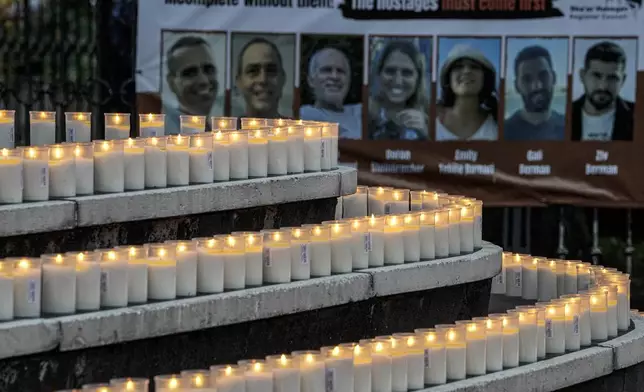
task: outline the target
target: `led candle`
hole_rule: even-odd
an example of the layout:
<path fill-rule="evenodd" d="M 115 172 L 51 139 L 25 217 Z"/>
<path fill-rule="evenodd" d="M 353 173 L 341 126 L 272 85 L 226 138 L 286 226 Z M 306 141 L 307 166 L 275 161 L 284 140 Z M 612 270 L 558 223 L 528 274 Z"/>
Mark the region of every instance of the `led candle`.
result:
<path fill-rule="evenodd" d="M 471 321 L 481 323 L 485 327 L 486 341 L 486 372 L 494 372 L 503 370 L 503 321 L 501 317 L 497 316 L 489 316 L 487 317 L 474 317 Z"/>
<path fill-rule="evenodd" d="M 299 368 L 301 380 L 301 392 L 325 392 L 325 364 L 324 359 L 320 353 L 316 351 L 296 351 L 292 353 L 295 362 Z"/>
<path fill-rule="evenodd" d="M 205 132 L 206 128 L 206 116 L 186 115 L 180 115 L 180 127 L 179 134 L 190 135 L 201 133 Z"/>
<path fill-rule="evenodd" d="M 469 320 L 467 321 L 456 321 L 456 325 L 463 325 L 465 329 L 466 355 L 466 372 L 468 376 L 477 376 L 486 374 L 486 370 L 487 366 L 486 361 L 486 348 L 487 344 L 486 335 L 486 328 L 485 321 L 481 320 Z"/>
<path fill-rule="evenodd" d="M 404 223 L 402 215 L 390 215 L 385 218 L 384 235 L 384 256 L 386 264 L 403 264 L 405 260 L 404 239 Z"/>
<path fill-rule="evenodd" d="M 244 369 L 239 367 L 240 366 L 232 365 L 219 370 L 219 372 L 215 383 L 217 392 L 245 392 L 245 388 Z"/>
<path fill-rule="evenodd" d="M 0 151 L 0 204 L 19 203 L 23 202 L 23 149 L 14 149 L 10 150 L 3 147 Z"/>
<path fill-rule="evenodd" d="M 82 391 L 87 392 L 115 392 L 113 388 L 108 384 L 104 383 L 96 383 L 94 384 L 87 384 L 82 386 Z"/>
<path fill-rule="evenodd" d="M 40 316 L 41 310 L 41 260 L 33 258 L 7 258 L 4 262 L 10 262 L 13 266 L 13 289 L 13 305 L 14 317 L 19 318 L 36 318 Z"/>
<path fill-rule="evenodd" d="M 289 233 L 291 237 L 291 246 L 290 250 L 291 254 L 291 276 L 292 280 L 305 280 L 310 278 L 311 274 L 311 268 L 310 239 L 310 230 L 303 228 L 284 228 L 282 231 Z"/>
<path fill-rule="evenodd" d="M 94 158 L 93 160 L 94 150 L 93 143 L 78 143 L 73 146 L 71 151 L 74 164 L 75 190 L 75 195 L 90 195 L 94 193 Z M 50 176 L 54 177 L 52 163 L 50 159 Z M 54 181 L 50 181 L 50 195 L 52 192 L 51 188 L 53 185 Z M 52 152 L 55 150 L 50 150 L 50 157 Z"/>
<path fill-rule="evenodd" d="M 54 145 L 49 147 L 49 159 L 48 163 L 49 171 L 49 198 L 66 198 L 76 196 L 76 174 L 74 152 L 75 145 L 71 144 Z"/>
<path fill-rule="evenodd" d="M 344 218 L 359 218 L 364 217 L 368 215 L 367 208 L 367 197 L 368 187 L 364 186 L 357 186 L 356 193 L 350 195 L 346 195 L 342 197 L 343 203 L 343 214 L 342 214 Z"/>
<path fill-rule="evenodd" d="M 351 272 L 353 264 L 351 247 L 352 249 L 352 236 L 350 223 L 343 221 L 330 221 L 322 223 L 330 227 L 331 266 L 331 272 L 337 274 Z"/>
<path fill-rule="evenodd" d="M 224 117 L 212 116 L 211 119 L 211 128 L 214 130 L 220 130 L 224 131 L 229 130 L 237 130 L 237 127 L 239 120 L 237 117 Z"/>
<path fill-rule="evenodd" d="M 130 119 L 131 117 L 129 113 L 105 113 L 104 117 L 105 129 L 105 140 L 117 140 L 128 139 L 130 136 Z"/>
<path fill-rule="evenodd" d="M 565 324 L 565 345 L 566 351 L 577 351 L 581 348 L 580 333 L 580 306 L 579 301 L 572 298 L 565 298 L 561 300 L 564 302 Z"/>
<path fill-rule="evenodd" d="M 591 274 L 591 263 L 586 263 L 581 262 L 577 264 L 577 291 L 583 291 L 588 290 L 590 286 Z"/>
<path fill-rule="evenodd" d="M 424 383 L 429 386 L 445 384 L 447 382 L 446 367 L 445 335 L 432 328 L 425 329 L 416 329 L 415 332 L 424 347 L 423 357 L 424 363 Z"/>
<path fill-rule="evenodd" d="M 146 378 L 118 378 L 116 379 L 112 379 L 109 384 L 111 388 L 113 388 L 114 392 L 149 392 L 149 380 Z"/>
<path fill-rule="evenodd" d="M 288 163 L 289 151 L 291 148 L 291 142 L 288 134 L 285 128 L 276 127 L 268 130 L 265 133 L 267 140 L 267 174 L 270 176 L 286 175 L 288 172 Z"/>
<path fill-rule="evenodd" d="M 519 366 L 519 355 L 520 333 L 520 325 L 518 313 L 509 313 L 507 314 L 491 314 L 490 317 L 494 317 L 498 316 L 502 321 L 503 333 L 503 368 L 506 369 L 513 368 Z"/>
<path fill-rule="evenodd" d="M 60 315 L 73 314 L 76 309 L 76 285 L 75 258 L 69 257 L 65 257 L 60 254 L 55 255 L 45 255 L 41 256 L 42 262 L 42 313 L 49 316 L 56 316 Z"/>
<path fill-rule="evenodd" d="M 224 289 L 227 290 L 245 289 L 246 273 L 245 240 L 243 235 L 232 235 L 222 236 L 224 259 Z"/>
<path fill-rule="evenodd" d="M 23 201 L 45 201 L 49 199 L 49 167 L 48 163 L 49 147 L 28 147 L 23 149 Z"/>
<path fill-rule="evenodd" d="M 302 227 L 310 231 L 310 245 L 309 243 L 311 260 L 310 272 L 312 277 L 319 277 L 331 275 L 331 256 L 330 233 L 330 227 L 326 225 L 303 225 Z"/>
<path fill-rule="evenodd" d="M 409 198 L 410 194 L 408 189 L 394 189 L 391 193 L 390 200 L 388 200 L 385 209 L 385 214 L 401 214 L 409 212 Z"/>
<path fill-rule="evenodd" d="M 371 235 L 369 231 L 369 218 L 355 218 L 350 220 L 350 224 L 352 236 L 352 242 L 351 249 L 353 270 L 365 269 L 369 267 L 369 254 L 371 250 Z"/>
<path fill-rule="evenodd" d="M 440 333 L 445 335 L 446 361 L 446 368 L 447 380 L 452 381 L 461 380 L 466 378 L 466 356 L 465 325 L 440 324 L 435 326 L 436 330 Z"/>
<path fill-rule="evenodd" d="M 153 114 L 139 114 L 139 135 L 146 138 L 153 137 L 162 137 L 165 133 L 165 114 Z"/>
<path fill-rule="evenodd" d="M 322 160 L 321 155 L 322 148 L 321 135 L 322 128 L 318 126 L 306 126 L 304 130 L 304 142 L 303 146 L 304 154 L 304 172 L 319 172 L 321 169 Z"/>
<path fill-rule="evenodd" d="M 611 338 L 618 336 L 618 326 L 617 301 L 618 303 L 617 294 L 618 290 L 616 285 L 611 283 L 612 284 L 606 284 L 599 287 L 607 294 L 607 329 L 608 337 Z"/>
<path fill-rule="evenodd" d="M 537 309 L 537 356 L 538 360 L 546 358 L 547 351 L 546 350 L 546 309 L 547 303 L 543 303 L 537 302 L 534 307 Z M 516 307 L 519 309 L 523 308 L 523 306 Z"/>
<path fill-rule="evenodd" d="M 522 290 L 523 283 L 523 279 L 522 256 L 518 254 L 513 254 L 511 258 L 505 259 L 507 260 L 506 273 L 506 295 L 510 297 L 522 297 L 523 288 Z"/>
<path fill-rule="evenodd" d="M 472 206 L 461 206 L 459 229 L 460 229 L 460 243 L 461 253 L 470 253 L 474 251 L 474 210 Z"/>
<path fill-rule="evenodd" d="M 15 148 L 15 110 L 0 110 L 0 148 Z"/>
<path fill-rule="evenodd" d="M 101 193 L 118 193 L 124 191 L 125 181 L 124 144 L 123 140 L 112 140 L 108 141 L 94 141 L 94 171 L 95 191 Z"/>
<path fill-rule="evenodd" d="M 55 129 L 56 121 L 56 112 L 50 111 L 29 111 L 30 121 L 30 146 L 41 146 L 55 144 L 56 142 L 56 133 Z"/>
<path fill-rule="evenodd" d="M 449 211 L 444 209 L 432 211 L 434 218 L 434 240 L 435 258 L 444 258 L 449 256 L 449 246 L 450 242 L 449 237 Z"/>
<path fill-rule="evenodd" d="M 133 304 L 139 304 L 147 302 L 148 298 L 148 262 L 147 258 L 148 254 L 148 246 L 146 245 L 139 246 L 119 247 L 118 250 L 126 254 L 128 265 L 128 303 Z"/>
<path fill-rule="evenodd" d="M 145 187 L 145 149 L 146 139 L 135 139 L 129 138 L 124 141 L 124 190 L 143 190 Z"/>
<path fill-rule="evenodd" d="M 263 236 L 254 232 L 234 232 L 231 234 L 243 237 L 245 257 L 245 287 L 252 287 L 261 286 L 263 282 L 263 261 L 262 257 L 263 251 Z"/>
<path fill-rule="evenodd" d="M 175 250 L 176 267 L 177 271 L 176 282 L 176 293 L 177 297 L 191 297 L 196 295 L 197 291 L 197 266 L 198 262 L 197 243 L 193 241 L 167 241 L 166 243 Z"/>
<path fill-rule="evenodd" d="M 564 288 L 565 294 L 576 294 L 578 290 L 577 289 L 577 269 L 578 261 L 565 261 Z"/>
<path fill-rule="evenodd" d="M 281 355 L 276 355 L 268 356 L 266 360 L 267 364 L 272 371 L 273 377 L 274 392 L 300 392 L 300 373 L 298 363 L 290 356 L 283 354 Z"/>
<path fill-rule="evenodd" d="M 368 190 L 367 203 L 368 201 L 368 213 L 377 216 L 386 214 L 387 202 L 391 197 L 393 189 L 389 187 L 369 187 Z"/>
<path fill-rule="evenodd" d="M 145 168 L 144 172 L 145 180 L 145 188 L 165 188 L 168 184 L 168 167 L 169 167 L 167 155 L 167 138 L 163 136 L 159 137 L 153 136 L 144 139 L 144 156 Z"/>
<path fill-rule="evenodd" d="M 554 260 L 538 259 L 538 275 L 537 279 L 538 289 L 538 300 L 544 302 L 557 298 L 557 276 L 556 272 L 557 268 L 557 264 Z"/>
<path fill-rule="evenodd" d="M 249 169 L 250 159 L 249 136 L 247 131 L 232 131 L 228 133 L 229 141 L 229 148 L 228 146 L 230 160 L 229 164 L 230 170 L 230 179 L 233 180 L 248 179 L 250 174 L 250 167 Z M 215 150 L 218 148 L 215 145 Z"/>
<path fill-rule="evenodd" d="M 176 288 L 177 282 L 176 278 L 177 270 L 175 254 L 175 248 L 166 244 L 158 243 L 148 245 L 148 299 L 153 300 L 171 300 L 176 298 Z"/>
<path fill-rule="evenodd" d="M 87 112 L 65 112 L 65 142 L 91 142 L 91 113 Z"/>
<path fill-rule="evenodd" d="M 101 306 L 109 308 L 123 307 L 127 306 L 128 300 L 128 252 L 124 249 L 98 251 L 100 255 L 101 279 L 100 283 L 101 291 Z"/>
<path fill-rule="evenodd" d="M 420 261 L 420 249 L 421 245 L 420 238 L 420 213 L 416 212 L 403 214 L 403 224 L 404 222 L 403 231 L 404 257 L 404 262 L 416 262 Z"/>
<path fill-rule="evenodd" d="M 265 361 L 253 360 L 246 365 L 245 378 L 245 388 L 246 392 L 273 392 L 274 385 L 273 378 L 273 374 L 270 368 L 266 365 Z"/>
<path fill-rule="evenodd" d="M 399 352 L 403 353 L 406 358 L 407 366 L 407 390 L 419 390 L 424 388 L 425 380 L 425 373 L 424 342 L 417 337 L 415 333 L 396 333 L 392 336 L 397 339 L 396 348 Z"/>
<path fill-rule="evenodd" d="M 460 224 L 461 220 L 461 209 L 458 205 L 450 204 L 445 207 L 448 211 L 449 224 L 448 228 L 449 236 L 449 256 L 456 256 L 461 254 Z"/>
<path fill-rule="evenodd" d="M 192 184 L 199 184 L 212 183 L 214 179 L 214 163 L 213 156 L 214 152 L 213 143 L 213 133 L 202 133 L 200 134 L 192 135 L 190 138 L 189 161 L 189 182 Z M 229 170 L 227 167 L 227 176 Z M 227 159 L 225 163 L 229 163 Z"/>
<path fill-rule="evenodd" d="M 596 290 L 589 291 L 590 297 L 590 311 L 591 333 L 591 337 L 592 341 L 601 342 L 608 339 L 608 310 L 607 293 L 600 289 Z"/>
<path fill-rule="evenodd" d="M 268 129 L 255 129 L 249 132 L 248 142 L 249 172 L 249 178 L 263 178 L 268 176 Z"/>
<path fill-rule="evenodd" d="M 229 139 L 231 135 L 224 133 L 221 131 L 217 131 L 212 133 L 213 157 L 212 155 L 213 168 L 213 178 L 215 182 L 229 181 L 231 176 L 231 170 L 239 170 L 237 169 L 231 169 L 230 143 Z M 247 178 L 248 165 L 247 158 L 241 169 L 245 172 L 237 174 Z M 248 152 L 246 148 L 245 152 L 247 157 Z"/>
<path fill-rule="evenodd" d="M 170 375 L 158 375 L 153 378 L 156 392 L 182 392 L 181 383 L 181 374 L 172 374 Z"/>
<path fill-rule="evenodd" d="M 188 392 L 215 392 L 216 390 L 213 384 L 208 370 L 185 370 L 180 372 L 181 380 L 181 390 Z"/>
<path fill-rule="evenodd" d="M 190 173 L 191 169 L 190 164 L 191 159 L 190 154 L 190 138 L 186 136 L 178 135 L 167 136 L 167 144 L 166 148 L 167 160 L 167 186 L 184 186 L 190 184 Z"/>
<path fill-rule="evenodd" d="M 336 347 L 322 347 L 321 352 L 325 360 L 326 371 L 325 376 L 326 392 L 338 392 L 353 391 L 354 381 L 353 349 L 346 347 L 334 346 Z"/>
<path fill-rule="evenodd" d="M 241 129 L 245 129 L 252 130 L 268 126 L 268 123 L 267 119 L 261 118 L 241 118 Z"/>
<path fill-rule="evenodd" d="M 75 299 L 76 311 L 94 311 L 100 309 L 100 266 L 97 259 L 97 254 L 93 252 L 69 252 L 65 254 L 65 259 L 69 258 L 75 261 L 75 287 L 76 297 Z"/>
<path fill-rule="evenodd" d="M 198 238 L 193 240 L 197 242 L 198 263 L 197 270 L 197 292 L 205 294 L 219 293 L 224 291 L 224 266 L 225 260 L 223 250 L 223 241 L 219 238 Z"/>
<path fill-rule="evenodd" d="M 291 281 L 291 267 L 290 234 L 281 232 L 278 230 L 262 230 L 263 240 L 263 275 L 265 283 L 286 283 Z"/>
<path fill-rule="evenodd" d="M 537 309 L 532 307 L 522 308 L 524 309 L 509 310 L 508 313 L 514 313 L 518 314 L 519 324 L 519 361 L 522 363 L 532 363 L 536 362 L 538 357 L 537 338 L 538 334 L 537 327 Z"/>
<path fill-rule="evenodd" d="M 590 294 L 586 293 L 581 293 L 574 295 L 568 295 L 561 297 L 563 298 L 571 300 L 578 302 L 579 306 L 579 323 L 580 345 L 582 347 L 586 347 L 591 345 L 592 341 L 591 331 L 590 306 Z"/>
<path fill-rule="evenodd" d="M 491 294 L 499 294 L 506 295 L 506 285 L 505 281 L 506 275 L 506 268 L 509 262 L 508 261 L 513 255 L 509 252 L 502 252 L 502 263 L 501 272 L 492 279 Z"/>
<path fill-rule="evenodd" d="M 566 350 L 566 344 L 565 337 L 566 333 L 565 320 L 565 304 L 558 302 L 550 302 L 546 307 L 546 354 L 563 354 Z"/>
<path fill-rule="evenodd" d="M 536 300 L 538 297 L 538 270 L 539 258 L 534 257 L 530 256 L 522 257 L 521 263 L 522 269 L 522 298 L 526 300 Z"/>
<path fill-rule="evenodd" d="M 8 321 L 13 319 L 14 315 L 13 306 L 14 308 L 14 300 L 13 267 L 12 263 L 2 259 L 0 259 L 0 321 Z"/>

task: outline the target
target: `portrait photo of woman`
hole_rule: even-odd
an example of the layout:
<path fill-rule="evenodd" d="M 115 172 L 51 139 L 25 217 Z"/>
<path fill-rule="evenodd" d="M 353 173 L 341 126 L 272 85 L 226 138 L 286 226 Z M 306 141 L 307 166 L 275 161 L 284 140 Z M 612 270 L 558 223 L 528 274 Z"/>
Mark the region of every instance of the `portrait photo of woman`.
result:
<path fill-rule="evenodd" d="M 448 55 L 439 58 L 441 63 L 439 78 L 436 126 L 436 141 L 475 140 L 498 140 L 498 121 L 497 69 L 500 58 L 500 40 L 490 38 L 472 39 L 461 42 L 457 39 L 442 38 L 439 42 L 439 51 Z M 474 43 L 479 43 L 479 47 L 475 47 Z M 444 43 L 443 39 L 452 41 Z M 446 44 L 447 48 L 440 46 Z"/>
<path fill-rule="evenodd" d="M 429 88 L 431 56 L 431 38 L 395 38 L 373 37 L 371 41 L 370 86 L 368 109 L 368 133 L 370 139 L 379 140 L 429 140 L 428 130 Z"/>

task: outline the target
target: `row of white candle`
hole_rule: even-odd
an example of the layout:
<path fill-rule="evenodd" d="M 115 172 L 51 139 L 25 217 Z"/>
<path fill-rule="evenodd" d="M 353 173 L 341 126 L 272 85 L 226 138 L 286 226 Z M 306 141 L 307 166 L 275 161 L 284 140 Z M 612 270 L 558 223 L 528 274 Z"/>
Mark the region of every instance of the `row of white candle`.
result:
<path fill-rule="evenodd" d="M 331 143 L 331 137 L 323 137 L 324 126 L 293 126 L 284 128 L 268 128 L 195 134 L 190 136 L 180 135 L 82 143 L 69 143 L 40 147 L 22 147 L 14 149 L 1 149 L 0 154 L 0 203 L 19 203 L 23 201 L 40 201 L 101 193 L 110 193 L 196 184 L 329 170 L 337 166 L 337 143 Z"/>
<path fill-rule="evenodd" d="M 443 209 L 331 221 L 301 227 L 238 233 L 181 241 L 54 255 L 43 255 L 40 259 L 26 258 L 9 258 L 0 263 L 0 305 L 0 320 L 48 315 L 58 315 L 138 304 L 153 300 L 168 300 L 200 294 L 210 294 L 268 284 L 274 284 L 344 273 L 368 268 L 415 262 L 472 252 L 474 234 L 471 219 L 471 206 L 460 207 L 466 212 L 462 221 L 448 223 L 449 209 Z M 455 248 L 451 246 L 455 236 Z"/>
<path fill-rule="evenodd" d="M 612 335 L 598 336 L 610 329 L 611 319 L 608 315 L 611 287 L 628 284 L 628 276 L 613 270 L 598 268 L 593 287 L 586 293 L 567 295 L 546 303 L 538 303 L 534 306 L 521 306 L 502 314 L 494 314 L 427 329 L 418 329 L 411 333 L 398 333 L 331 347 L 323 347 L 318 351 L 297 351 L 289 355 L 285 354 L 268 356 L 265 360 L 241 360 L 237 364 L 211 366 L 209 370 L 189 370 L 176 374 L 155 376 L 154 381 L 156 391 L 281 392 L 400 392 L 422 389 L 426 386 L 438 385 L 515 367 L 569 351 L 575 351 L 596 341 L 605 340 Z M 147 379 L 126 378 L 113 380 L 108 384 L 91 384 L 84 386 L 82 390 L 100 392 L 131 391 L 148 392 L 149 383 Z"/>

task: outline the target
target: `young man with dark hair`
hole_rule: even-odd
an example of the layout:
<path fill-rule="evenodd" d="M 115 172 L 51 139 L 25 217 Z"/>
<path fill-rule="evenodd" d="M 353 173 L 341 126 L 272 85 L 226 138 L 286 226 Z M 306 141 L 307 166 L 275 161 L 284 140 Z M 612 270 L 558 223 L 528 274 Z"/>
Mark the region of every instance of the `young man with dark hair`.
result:
<path fill-rule="evenodd" d="M 594 45 L 587 51 L 584 61 L 584 66 L 579 72 L 579 76 L 584 87 L 584 94 L 580 98 L 573 102 L 572 135 L 572 140 L 592 140 L 599 141 L 622 140 L 633 140 L 633 125 L 634 103 L 623 99 L 618 95 L 626 79 L 626 54 L 620 46 L 612 42 L 604 41 Z"/>
<path fill-rule="evenodd" d="M 515 76 L 514 85 L 522 100 L 523 107 L 515 112 L 512 116 L 505 121 L 504 130 L 504 139 L 509 140 L 563 140 L 565 132 L 565 116 L 551 109 L 557 78 L 553 65 L 551 55 L 545 47 L 535 45 L 526 47 L 519 52 L 514 61 L 514 70 Z"/>

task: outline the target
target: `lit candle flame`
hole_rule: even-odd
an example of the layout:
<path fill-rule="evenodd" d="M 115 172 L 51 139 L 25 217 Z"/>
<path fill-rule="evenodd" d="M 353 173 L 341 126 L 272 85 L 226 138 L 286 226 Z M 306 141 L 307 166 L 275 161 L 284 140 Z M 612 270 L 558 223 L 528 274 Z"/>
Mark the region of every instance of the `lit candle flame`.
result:
<path fill-rule="evenodd" d="M 228 245 L 232 247 L 234 247 L 236 243 L 235 238 L 231 236 L 228 236 L 227 239 Z"/>
<path fill-rule="evenodd" d="M 354 348 L 354 354 L 355 356 L 359 356 L 361 352 L 361 347 L 358 345 L 357 344 Z"/>
<path fill-rule="evenodd" d="M 431 333 L 427 335 L 427 341 L 432 342 L 436 340 L 436 336 L 432 333 Z"/>
<path fill-rule="evenodd" d="M 45 117 L 46 119 L 46 112 L 40 112 L 40 117 L 44 119 Z"/>
<path fill-rule="evenodd" d="M 280 361 L 283 366 L 287 365 L 288 361 L 287 362 L 287 358 L 285 354 L 282 354 L 280 358 Z"/>
<path fill-rule="evenodd" d="M 232 374 L 232 368 L 231 366 L 227 366 L 225 369 L 225 374 L 228 376 Z"/>
<path fill-rule="evenodd" d="M 199 374 L 194 377 L 194 386 L 200 387 L 203 386 L 203 377 Z"/>
<path fill-rule="evenodd" d="M 352 227 L 355 229 L 359 229 L 360 225 L 360 224 L 359 220 L 353 220 L 352 223 Z"/>
<path fill-rule="evenodd" d="M 338 356 L 340 353 L 340 349 L 337 345 L 332 351 L 332 355 L 334 356 Z"/>
<path fill-rule="evenodd" d="M 487 329 L 492 329 L 493 325 L 492 320 L 488 319 L 486 322 Z"/>
<path fill-rule="evenodd" d="M 63 260 L 63 259 L 62 255 L 58 254 L 57 254 L 55 258 L 55 262 L 58 264 L 62 264 Z"/>
<path fill-rule="evenodd" d="M 320 227 L 315 227 L 314 232 L 314 233 L 316 236 L 320 236 L 321 235 L 321 231 Z"/>
<path fill-rule="evenodd" d="M 312 135 L 313 132 L 311 128 L 306 128 L 305 133 L 307 137 L 313 136 Z"/>
<path fill-rule="evenodd" d="M 118 125 L 121 121 L 121 119 L 119 115 L 115 115 L 113 118 L 113 122 Z"/>
<path fill-rule="evenodd" d="M 197 123 L 199 122 L 199 118 L 196 116 L 192 116 L 191 119 L 192 117 L 192 121 L 193 123 Z"/>
<path fill-rule="evenodd" d="M 407 342 L 407 346 L 411 347 L 414 346 L 415 342 L 415 341 L 414 337 L 408 337 Z"/>
<path fill-rule="evenodd" d="M 280 241 L 281 238 L 280 233 L 276 232 L 275 234 L 274 232 L 273 239 L 275 241 Z"/>
<path fill-rule="evenodd" d="M 80 147 L 78 146 L 76 146 L 74 150 L 74 153 L 76 157 L 81 157 L 82 155 L 82 151 Z"/>
<path fill-rule="evenodd" d="M 240 134 L 235 132 L 236 133 L 232 133 L 230 136 L 232 140 L 233 141 L 237 141 L 241 138 Z"/>
<path fill-rule="evenodd" d="M 55 159 L 59 159 L 62 158 L 63 154 L 62 148 L 56 147 L 53 152 L 54 154 Z"/>
<path fill-rule="evenodd" d="M 109 251 L 107 254 L 108 259 L 111 260 L 116 260 L 116 253 L 113 251 Z"/>
<path fill-rule="evenodd" d="M 134 383 L 130 380 L 129 379 L 126 383 L 126 390 L 131 391 L 135 390 L 134 389 Z"/>
<path fill-rule="evenodd" d="M 158 256 L 161 257 L 165 257 L 166 255 L 166 250 L 162 248 L 158 250 Z"/>
<path fill-rule="evenodd" d="M 203 143 L 203 142 L 201 138 L 197 138 L 195 141 L 196 146 L 198 147 L 202 147 Z"/>
<path fill-rule="evenodd" d="M 398 223 L 397 218 L 396 216 L 392 216 L 389 221 L 391 226 L 396 226 Z"/>
<path fill-rule="evenodd" d="M 1 151 L 3 157 L 7 157 L 9 154 L 9 153 L 8 149 L 4 148 Z"/>
<path fill-rule="evenodd" d="M 503 327 L 506 327 L 508 324 L 508 320 L 505 318 L 503 318 L 502 323 Z"/>
<path fill-rule="evenodd" d="M 411 223 L 412 219 L 412 217 L 408 215 L 407 214 L 404 218 L 404 223 L 407 224 Z"/>
<path fill-rule="evenodd" d="M 173 378 L 170 379 L 168 383 L 168 387 L 171 389 L 174 389 L 178 388 L 179 384 L 179 383 L 178 379 L 177 379 L 173 377 Z"/>
<path fill-rule="evenodd" d="M 341 230 L 340 226 L 338 225 L 340 224 L 334 224 L 333 227 L 334 231 L 336 234 L 340 232 Z"/>
<path fill-rule="evenodd" d="M 182 252 L 186 251 L 186 246 L 184 244 L 180 244 L 177 246 L 177 250 L 180 252 Z"/>
<path fill-rule="evenodd" d="M 397 201 L 399 201 L 401 198 L 402 197 L 400 192 L 397 191 L 393 193 L 393 198 Z"/>
<path fill-rule="evenodd" d="M 77 119 L 81 121 L 84 120 L 84 115 L 81 113 L 80 112 L 77 116 Z"/>
<path fill-rule="evenodd" d="M 127 139 L 128 147 L 133 147 L 134 145 L 134 139 L 130 138 Z"/>
<path fill-rule="evenodd" d="M 158 143 L 158 139 L 156 137 L 152 137 L 150 141 L 152 142 L 150 143 L 156 146 Z"/>
<path fill-rule="evenodd" d="M 471 332 L 475 332 L 477 331 L 477 327 L 476 324 L 469 324 L 468 327 L 468 331 Z"/>
<path fill-rule="evenodd" d="M 148 114 L 147 118 L 149 119 L 147 120 L 151 122 L 153 119 L 153 114 L 149 113 L 151 114 Z"/>
<path fill-rule="evenodd" d="M 215 139 L 218 140 L 222 140 L 223 138 L 223 133 L 221 131 L 217 131 L 215 134 Z"/>
<path fill-rule="evenodd" d="M 105 140 L 102 144 L 102 150 L 105 151 L 109 151 L 110 147 L 110 143 L 106 141 Z"/>
<path fill-rule="evenodd" d="M 28 269 L 30 266 L 30 262 L 28 260 L 24 259 L 18 263 L 18 267 L 22 269 Z"/>
<path fill-rule="evenodd" d="M 553 307 L 549 307 L 548 309 L 548 313 L 552 315 L 554 315 L 556 313 L 556 309 Z"/>
<path fill-rule="evenodd" d="M 382 343 L 380 342 L 378 342 L 375 347 L 375 351 L 378 352 L 384 351 L 383 350 L 384 348 Z"/>
<path fill-rule="evenodd" d="M 138 252 L 137 253 L 137 248 L 134 247 L 130 247 L 129 250 L 129 255 L 132 256 L 136 256 Z"/>
<path fill-rule="evenodd" d="M 309 354 L 306 355 L 306 360 L 308 363 L 312 363 L 314 360 L 313 355 L 309 353 Z"/>
<path fill-rule="evenodd" d="M 253 366 L 253 370 L 256 372 L 258 372 L 262 370 L 262 364 L 258 362 L 255 362 Z"/>
<path fill-rule="evenodd" d="M 295 229 L 293 232 L 293 236 L 296 238 L 300 238 L 301 236 L 301 230 L 299 229 Z"/>
<path fill-rule="evenodd" d="M 29 148 L 28 151 L 28 157 L 33 159 L 34 158 L 35 158 L 37 154 L 36 153 L 35 149 L 33 148 Z"/>
<path fill-rule="evenodd" d="M 214 247 L 216 243 L 215 239 L 209 239 L 207 243 L 207 245 L 209 248 L 213 248 Z"/>
<path fill-rule="evenodd" d="M 77 256 L 77 261 L 82 261 L 80 262 L 84 261 L 84 253 L 80 252 L 82 253 L 78 253 Z"/>
<path fill-rule="evenodd" d="M 255 137 L 260 138 L 262 134 L 261 131 L 262 130 L 256 130 L 255 133 Z"/>
<path fill-rule="evenodd" d="M 254 244 L 255 240 L 255 239 L 254 235 L 250 234 L 249 236 L 248 234 L 247 240 L 249 245 L 250 245 Z"/>

